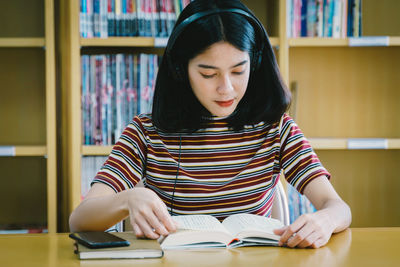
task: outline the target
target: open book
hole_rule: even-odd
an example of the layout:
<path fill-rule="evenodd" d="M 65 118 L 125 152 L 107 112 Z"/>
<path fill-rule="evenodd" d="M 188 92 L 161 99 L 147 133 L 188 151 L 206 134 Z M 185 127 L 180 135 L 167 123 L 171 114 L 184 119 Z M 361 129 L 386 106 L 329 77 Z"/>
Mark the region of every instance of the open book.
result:
<path fill-rule="evenodd" d="M 195 215 L 173 216 L 174 220 L 179 223 L 178 230 L 174 233 L 159 239 L 162 249 L 182 249 L 197 248 L 226 247 L 231 248 L 245 246 L 277 246 L 280 236 L 274 234 L 273 230 L 279 228 L 284 227 L 284 224 L 278 220 L 261 216 L 249 214 L 236 214 L 228 217 L 221 223 L 215 217 L 208 215 Z"/>

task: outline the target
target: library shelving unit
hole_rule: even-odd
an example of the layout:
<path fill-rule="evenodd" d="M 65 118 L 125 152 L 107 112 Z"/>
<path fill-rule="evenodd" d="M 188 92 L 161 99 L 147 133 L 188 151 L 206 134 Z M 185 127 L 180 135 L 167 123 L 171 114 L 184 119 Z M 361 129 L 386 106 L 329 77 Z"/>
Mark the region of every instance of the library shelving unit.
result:
<path fill-rule="evenodd" d="M 396 176 L 396 163 L 400 158 L 400 121 L 396 118 L 400 111 L 400 92 L 395 86 L 400 83 L 397 73 L 400 68 L 400 27 L 396 13 L 400 7 L 399 1 L 394 0 L 376 1 L 364 0 L 362 13 L 363 23 L 363 35 L 388 36 L 388 47 L 350 47 L 350 38 L 288 38 L 286 31 L 286 0 L 246 0 L 245 3 L 265 25 L 275 50 L 282 75 L 289 87 L 295 81 L 297 85 L 295 109 L 290 111 L 296 113 L 296 121 L 309 139 L 323 163 L 332 174 L 332 182 L 338 192 L 353 210 L 353 226 L 394 226 L 400 223 L 398 194 L 400 190 L 400 183 Z M 132 48 L 137 51 L 156 47 L 157 40 L 152 38 L 134 37 L 119 37 L 83 39 L 79 35 L 79 2 L 63 0 L 61 4 L 61 25 L 68 25 L 61 28 L 62 61 L 63 115 L 63 132 L 68 136 L 63 145 L 63 175 L 68 201 L 65 205 L 66 215 L 81 202 L 81 156 L 103 156 L 110 154 L 111 146 L 82 146 L 81 110 L 80 59 L 82 50 Z"/>
<path fill-rule="evenodd" d="M 395 0 L 374 1 L 364 0 L 362 4 L 362 35 L 385 40 L 385 46 L 372 46 L 367 42 L 362 46 L 353 47 L 351 38 L 288 38 L 289 53 L 289 84 L 297 83 L 297 123 L 311 142 L 322 162 L 332 175 L 332 183 L 342 198 L 350 205 L 353 215 L 352 226 L 398 226 L 400 222 L 400 202 L 398 197 L 400 190 L 397 167 L 400 157 L 400 121 L 397 116 L 400 112 L 400 78 L 398 74 L 400 69 L 400 22 L 397 15 L 400 8 L 400 2 Z"/>
<path fill-rule="evenodd" d="M 156 51 L 156 53 L 162 52 L 163 48 L 159 48 L 160 40 L 154 38 L 144 37 L 120 37 L 98 38 L 81 38 L 79 31 L 79 1 L 65 1 L 60 1 L 60 24 L 61 26 L 59 40 L 60 38 L 61 60 L 62 70 L 61 74 L 62 88 L 62 97 L 64 100 L 62 104 L 62 118 L 66 118 L 62 121 L 62 130 L 67 139 L 63 140 L 62 150 L 63 156 L 62 165 L 63 173 L 63 183 L 64 193 L 67 197 L 67 201 L 63 204 L 64 222 L 69 214 L 81 201 L 81 160 L 82 156 L 101 156 L 108 155 L 111 150 L 112 146 L 86 146 L 82 145 L 81 110 L 81 87 L 80 58 L 83 50 L 87 51 L 96 50 L 107 51 L 107 49 L 115 51 L 119 49 L 133 49 L 136 51 Z M 267 28 L 271 37 L 271 42 L 274 47 L 278 47 L 280 40 L 278 36 L 279 29 L 278 19 L 279 1 L 266 1 L 246 0 L 245 3 L 252 9 Z M 165 45 L 166 39 L 161 41 Z"/>
<path fill-rule="evenodd" d="M 18 0 L 14 1 L 2 1 L 0 5 L 0 77 L 2 84 L 0 102 L 0 164 L 2 185 L 0 195 L 1 216 L 0 223 L 1 230 L 24 231 L 31 230 L 46 230 L 51 233 L 57 231 L 56 125 L 55 57 L 54 24 L 54 8 L 52 0 L 43 0 L 27 1 Z"/>

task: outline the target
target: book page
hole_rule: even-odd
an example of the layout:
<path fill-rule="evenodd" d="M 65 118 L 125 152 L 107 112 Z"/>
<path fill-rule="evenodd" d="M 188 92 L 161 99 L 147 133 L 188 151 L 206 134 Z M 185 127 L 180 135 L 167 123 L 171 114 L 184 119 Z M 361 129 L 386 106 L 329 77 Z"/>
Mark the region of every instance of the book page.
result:
<path fill-rule="evenodd" d="M 223 222 L 223 225 L 232 235 L 237 236 L 239 233 L 247 231 L 250 232 L 264 232 L 270 234 L 274 236 L 273 230 L 284 226 L 283 223 L 278 220 L 271 218 L 266 217 L 252 214 L 238 214 L 227 217 Z"/>
<path fill-rule="evenodd" d="M 227 232 L 226 230 L 219 221 L 215 217 L 208 215 L 184 215 L 182 216 L 172 216 L 173 220 L 175 220 L 179 225 L 178 230 L 203 230 L 222 231 Z"/>

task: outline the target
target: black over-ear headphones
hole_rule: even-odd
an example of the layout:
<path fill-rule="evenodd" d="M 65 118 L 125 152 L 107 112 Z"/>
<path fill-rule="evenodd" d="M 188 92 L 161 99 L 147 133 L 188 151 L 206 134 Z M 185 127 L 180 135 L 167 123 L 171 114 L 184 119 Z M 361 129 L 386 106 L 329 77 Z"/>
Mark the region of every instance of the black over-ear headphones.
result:
<path fill-rule="evenodd" d="M 245 17 L 253 27 L 258 37 L 255 41 L 257 46 L 254 52 L 252 59 L 252 72 L 258 69 L 261 64 L 262 58 L 262 53 L 265 43 L 268 42 L 268 36 L 266 31 L 261 22 L 252 14 L 245 10 L 238 8 L 217 8 L 199 12 L 194 14 L 185 19 L 179 24 L 176 27 L 169 38 L 166 49 L 165 54 L 168 65 L 175 79 L 179 81 L 184 81 L 184 72 L 183 67 L 179 64 L 174 62 L 171 55 L 171 51 L 176 41 L 179 36 L 187 26 L 195 21 L 207 16 L 215 14 L 228 13 L 234 13 L 239 14 Z"/>

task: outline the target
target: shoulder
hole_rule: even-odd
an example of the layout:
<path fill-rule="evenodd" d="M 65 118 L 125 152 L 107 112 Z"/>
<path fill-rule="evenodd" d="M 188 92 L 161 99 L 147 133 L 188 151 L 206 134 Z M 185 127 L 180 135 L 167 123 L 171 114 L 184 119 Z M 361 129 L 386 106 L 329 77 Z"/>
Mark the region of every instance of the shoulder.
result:
<path fill-rule="evenodd" d="M 295 123 L 293 119 L 286 113 L 284 113 L 281 117 L 279 123 L 279 131 L 280 133 L 285 132 L 285 129 L 291 128 Z"/>
<path fill-rule="evenodd" d="M 137 131 L 143 134 L 143 135 L 147 135 L 148 133 L 153 131 L 155 130 L 152 119 L 151 114 L 144 113 L 142 114 L 136 115 L 132 120 L 130 124 L 129 124 L 127 128 L 129 129 L 129 128 L 133 130 L 133 131 Z"/>

